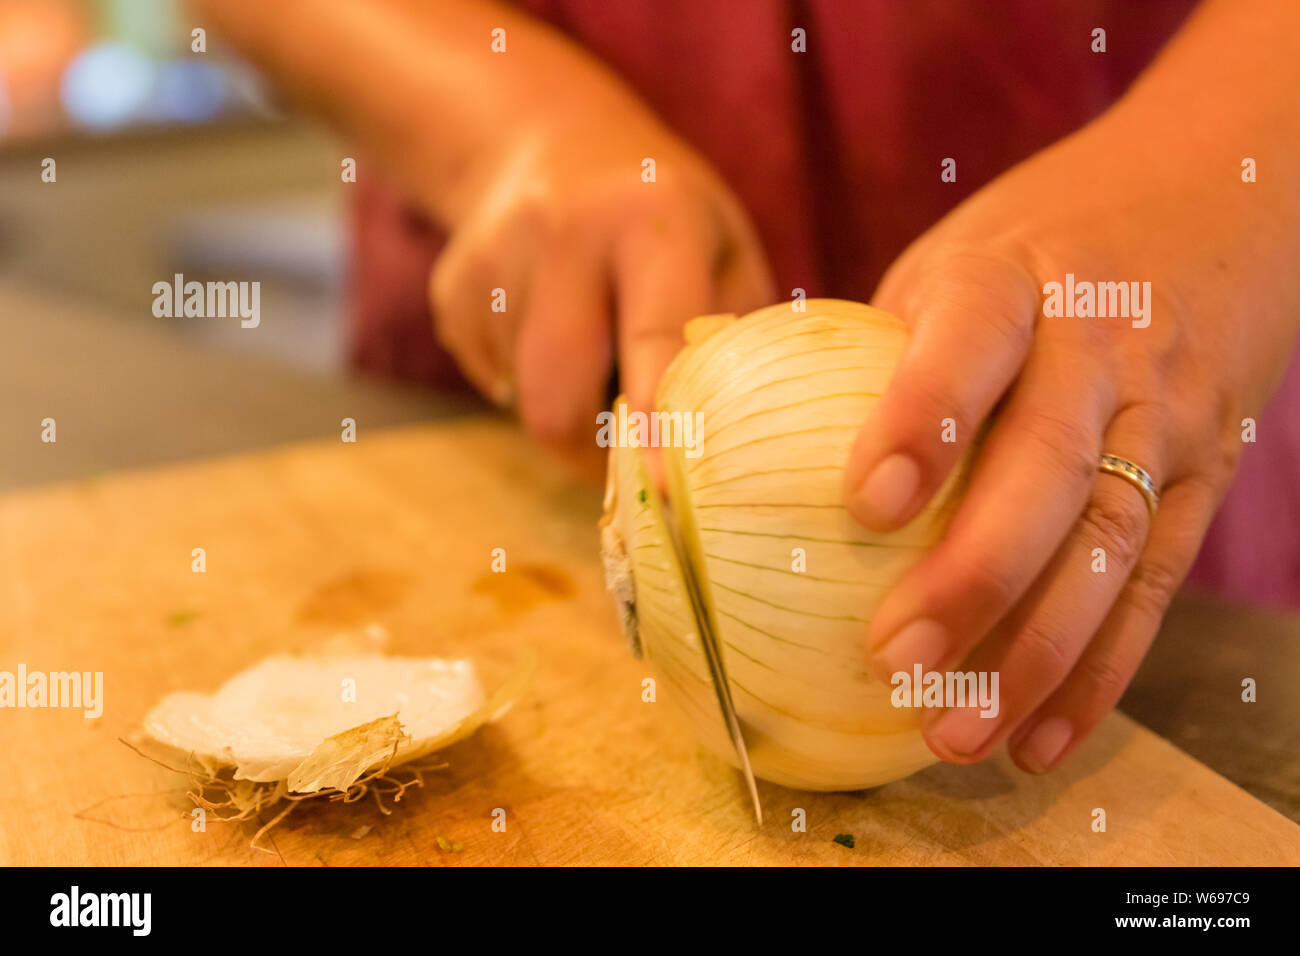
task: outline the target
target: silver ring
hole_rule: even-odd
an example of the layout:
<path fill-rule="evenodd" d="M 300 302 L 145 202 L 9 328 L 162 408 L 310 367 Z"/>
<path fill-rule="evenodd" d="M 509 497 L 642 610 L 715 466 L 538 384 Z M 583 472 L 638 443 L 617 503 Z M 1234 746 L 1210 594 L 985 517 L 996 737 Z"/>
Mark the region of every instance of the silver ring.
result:
<path fill-rule="evenodd" d="M 1126 480 L 1141 492 L 1147 504 L 1151 518 L 1155 519 L 1159 502 L 1159 493 L 1150 474 L 1134 462 L 1120 456 L 1109 454 L 1103 454 L 1100 459 L 1099 470 Z"/>

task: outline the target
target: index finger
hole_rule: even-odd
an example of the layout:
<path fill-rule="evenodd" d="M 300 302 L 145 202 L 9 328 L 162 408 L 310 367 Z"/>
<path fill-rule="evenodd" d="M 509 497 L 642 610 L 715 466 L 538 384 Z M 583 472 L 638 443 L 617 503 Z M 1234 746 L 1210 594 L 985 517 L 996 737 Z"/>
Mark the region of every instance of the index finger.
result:
<path fill-rule="evenodd" d="M 873 531 L 891 531 L 913 518 L 939 488 L 970 445 L 981 424 L 1019 372 L 1028 354 L 1038 307 L 1035 281 L 1011 260 L 980 254 L 963 254 L 941 260 L 936 268 L 910 280 L 921 283 L 905 294 L 890 290 L 875 303 L 886 311 L 895 311 L 910 327 L 910 340 L 881 401 L 858 435 L 845 471 L 845 503 L 854 518 Z"/>
<path fill-rule="evenodd" d="M 711 312 L 712 280 L 710 257 L 702 238 L 660 235 L 629 243 L 617 262 L 617 306 L 621 388 L 634 411 L 653 411 L 658 380 L 684 344 L 683 325 L 692 318 Z"/>

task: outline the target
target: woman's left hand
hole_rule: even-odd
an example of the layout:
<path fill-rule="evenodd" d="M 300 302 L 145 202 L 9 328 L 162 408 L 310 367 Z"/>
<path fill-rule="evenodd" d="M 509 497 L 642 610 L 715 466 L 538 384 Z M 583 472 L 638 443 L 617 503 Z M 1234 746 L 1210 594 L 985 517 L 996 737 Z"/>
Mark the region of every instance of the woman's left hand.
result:
<path fill-rule="evenodd" d="M 1057 765 L 1119 700 L 1152 640 L 1172 595 L 1188 571 L 1242 451 L 1244 419 L 1258 414 L 1292 354 L 1300 311 L 1300 279 L 1287 250 L 1295 248 L 1295 210 L 1268 209 L 1278 198 L 1242 179 L 1240 167 L 1210 153 L 1167 160 L 1139 109 L 1116 112 L 1010 171 L 964 203 L 910 247 L 885 276 L 875 304 L 904 318 L 911 330 L 909 346 L 876 415 L 863 427 L 850 462 L 844 494 L 854 517 L 876 531 L 894 529 L 914 516 L 938 489 L 996 407 L 998 412 L 977 451 L 971 483 L 945 539 L 895 587 L 874 616 L 866 639 L 879 672 L 955 669 L 999 672 L 1000 711 L 990 720 L 973 707 L 927 712 L 924 729 L 929 746 L 944 759 L 962 764 L 983 759 L 1008 736 L 1014 761 L 1039 773 Z M 1054 317 L 1044 313 L 1045 286 L 1069 275 L 1077 282 L 1136 284 L 1151 296 L 1125 317 Z M 1149 472 L 1161 494 L 1154 520 L 1142 493 L 1127 481 L 1097 470 L 1103 452 L 1128 458 Z M 945 419 L 955 423 L 956 442 L 942 441 Z"/>

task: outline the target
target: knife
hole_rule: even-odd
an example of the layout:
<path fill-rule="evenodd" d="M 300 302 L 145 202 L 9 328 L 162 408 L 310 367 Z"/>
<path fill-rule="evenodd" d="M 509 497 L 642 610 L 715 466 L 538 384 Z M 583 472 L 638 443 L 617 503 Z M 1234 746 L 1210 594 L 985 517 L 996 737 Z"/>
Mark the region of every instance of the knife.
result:
<path fill-rule="evenodd" d="M 670 539 L 685 581 L 687 594 L 720 709 L 751 799 L 757 825 L 762 826 L 762 810 L 755 779 L 727 678 L 718 640 L 699 585 L 699 578 L 680 537 L 680 532 L 675 521 L 667 521 Z"/>

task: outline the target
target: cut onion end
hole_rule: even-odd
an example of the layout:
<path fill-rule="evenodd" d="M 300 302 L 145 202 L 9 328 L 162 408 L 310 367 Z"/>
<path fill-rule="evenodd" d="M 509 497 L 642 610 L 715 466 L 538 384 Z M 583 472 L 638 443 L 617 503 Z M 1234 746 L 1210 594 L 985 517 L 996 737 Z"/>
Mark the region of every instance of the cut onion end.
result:
<path fill-rule="evenodd" d="M 628 543 L 634 539 L 634 531 L 629 525 L 628 505 L 632 494 L 647 498 L 651 491 L 645 486 L 638 488 L 637 476 L 643 473 L 644 462 L 635 457 L 640 450 L 622 447 L 615 442 L 609 449 L 603 512 L 599 525 L 601 541 L 601 555 L 607 589 L 614 599 L 621 627 L 632 652 L 638 660 L 642 655 L 642 647 L 639 634 L 634 567 Z M 620 395 L 613 404 L 615 412 L 627 404 L 625 397 Z"/>
<path fill-rule="evenodd" d="M 601 555 L 604 568 L 606 588 L 614 598 L 621 626 L 634 656 L 640 658 L 642 653 L 637 624 L 636 592 L 633 567 L 622 536 L 612 523 L 602 520 L 601 529 Z"/>
<path fill-rule="evenodd" d="M 170 694 L 153 707 L 143 722 L 144 733 L 155 742 L 187 756 L 188 763 L 201 765 L 210 777 L 277 786 L 281 790 L 298 794 L 347 789 L 367 775 L 419 759 L 458 740 L 498 717 L 522 694 L 531 672 L 525 664 L 492 695 L 487 696 L 471 661 L 354 654 L 273 655 L 234 676 L 211 694 L 184 692 Z"/>

